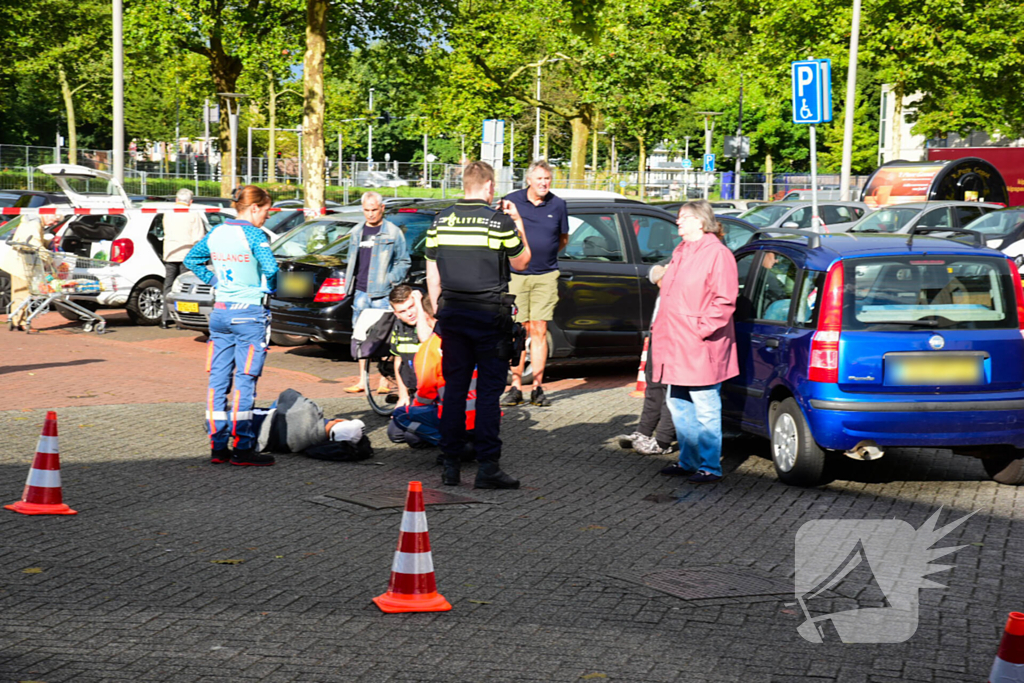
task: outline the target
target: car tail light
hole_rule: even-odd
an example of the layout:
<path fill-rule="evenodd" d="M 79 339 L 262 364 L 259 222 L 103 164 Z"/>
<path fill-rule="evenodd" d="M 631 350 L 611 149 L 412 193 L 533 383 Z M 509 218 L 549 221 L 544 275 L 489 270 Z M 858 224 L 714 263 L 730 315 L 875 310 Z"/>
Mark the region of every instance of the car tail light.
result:
<path fill-rule="evenodd" d="M 1022 282 L 1020 273 L 1015 263 L 1011 261 L 1011 268 L 1014 285 L 1019 330 L 1020 329 L 1024 335 L 1024 287 L 1022 287 Z"/>
<path fill-rule="evenodd" d="M 826 277 L 817 330 L 812 337 L 810 357 L 809 380 L 824 383 L 838 383 L 839 345 L 842 324 L 844 281 L 843 262 L 836 262 L 829 271 Z"/>
<path fill-rule="evenodd" d="M 132 257 L 134 250 L 134 246 L 132 241 L 128 239 L 118 239 L 113 242 L 111 247 L 110 260 L 115 263 L 123 263 Z"/>
<path fill-rule="evenodd" d="M 342 301 L 345 296 L 345 278 L 329 278 L 325 279 L 315 297 L 313 302 L 333 302 Z"/>

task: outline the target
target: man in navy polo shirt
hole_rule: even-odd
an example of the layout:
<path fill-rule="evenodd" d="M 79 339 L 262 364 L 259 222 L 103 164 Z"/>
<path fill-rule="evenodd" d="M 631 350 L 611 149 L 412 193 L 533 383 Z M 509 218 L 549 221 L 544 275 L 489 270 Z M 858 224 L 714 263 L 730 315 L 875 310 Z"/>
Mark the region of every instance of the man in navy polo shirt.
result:
<path fill-rule="evenodd" d="M 530 404 L 544 406 L 551 404 L 542 391 L 543 376 L 548 352 L 547 337 L 547 324 L 552 318 L 558 298 L 558 254 L 568 241 L 568 217 L 566 202 L 550 193 L 552 174 L 550 166 L 543 160 L 536 160 L 530 166 L 527 173 L 527 188 L 507 195 L 505 199 L 514 203 L 523 221 L 525 238 L 533 255 L 529 265 L 524 271 L 512 271 L 509 292 L 516 295 L 515 304 L 518 310 L 515 320 L 524 324 L 530 337 L 530 352 L 533 370 L 533 389 L 530 396 Z M 512 369 L 512 385 L 500 403 L 506 407 L 524 403 L 522 391 L 522 376 L 525 365 L 525 352 L 516 367 Z"/>

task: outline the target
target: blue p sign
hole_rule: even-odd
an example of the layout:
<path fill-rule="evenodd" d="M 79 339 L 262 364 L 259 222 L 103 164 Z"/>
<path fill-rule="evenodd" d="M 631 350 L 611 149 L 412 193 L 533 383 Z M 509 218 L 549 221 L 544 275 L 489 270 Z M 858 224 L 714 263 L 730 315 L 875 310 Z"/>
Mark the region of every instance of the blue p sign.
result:
<path fill-rule="evenodd" d="M 822 122 L 821 112 L 822 106 L 821 89 L 818 82 L 819 66 L 816 60 L 792 62 L 792 69 L 793 122 L 799 124 L 816 124 Z"/>

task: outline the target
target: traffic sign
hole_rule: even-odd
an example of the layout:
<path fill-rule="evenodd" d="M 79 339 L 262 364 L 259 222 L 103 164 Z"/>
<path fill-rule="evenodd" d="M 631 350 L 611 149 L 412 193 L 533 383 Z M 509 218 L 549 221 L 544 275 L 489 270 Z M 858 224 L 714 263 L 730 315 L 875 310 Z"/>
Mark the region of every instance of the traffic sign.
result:
<path fill-rule="evenodd" d="M 817 60 L 799 60 L 791 63 L 792 77 L 792 88 L 793 124 L 818 124 L 832 121 L 831 64 L 829 59 Z"/>
<path fill-rule="evenodd" d="M 682 160 L 681 165 L 682 169 L 692 169 L 693 165 L 692 160 L 688 158 L 686 158 Z"/>
<path fill-rule="evenodd" d="M 621 188 L 625 188 L 628 186 L 628 182 L 624 180 L 621 180 L 619 184 Z"/>
<path fill-rule="evenodd" d="M 703 157 L 703 171 L 706 173 L 711 173 L 715 171 L 716 154 L 705 154 Z"/>

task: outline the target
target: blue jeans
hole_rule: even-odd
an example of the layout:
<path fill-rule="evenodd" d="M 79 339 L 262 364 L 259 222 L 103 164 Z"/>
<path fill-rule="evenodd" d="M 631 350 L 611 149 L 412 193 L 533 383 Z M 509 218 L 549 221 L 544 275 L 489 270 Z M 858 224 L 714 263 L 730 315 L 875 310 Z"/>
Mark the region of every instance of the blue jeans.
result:
<path fill-rule="evenodd" d="M 353 295 L 352 314 L 352 322 L 354 327 L 361 312 L 369 308 L 378 309 L 390 309 L 390 303 L 387 296 L 374 299 L 369 297 L 365 291 L 356 290 Z"/>
<path fill-rule="evenodd" d="M 676 431 L 679 448 L 679 465 L 688 470 L 700 470 L 720 476 L 722 475 L 721 459 L 722 443 L 721 410 L 721 382 L 715 385 L 695 387 L 669 386 L 667 402 Z"/>
<path fill-rule="evenodd" d="M 208 344 L 207 367 L 209 378 L 206 414 L 212 449 L 221 450 L 230 446 L 238 451 L 253 449 L 257 445 L 253 416 L 257 380 L 261 374 L 266 356 L 270 330 L 270 313 L 260 305 L 228 304 L 217 303 L 210 316 L 210 338 Z"/>
<path fill-rule="evenodd" d="M 440 437 L 440 422 L 437 405 L 429 406 L 408 406 L 395 408 L 387 431 L 389 439 L 395 443 L 406 443 L 413 445 L 424 443 L 435 446 L 439 445 Z"/>

